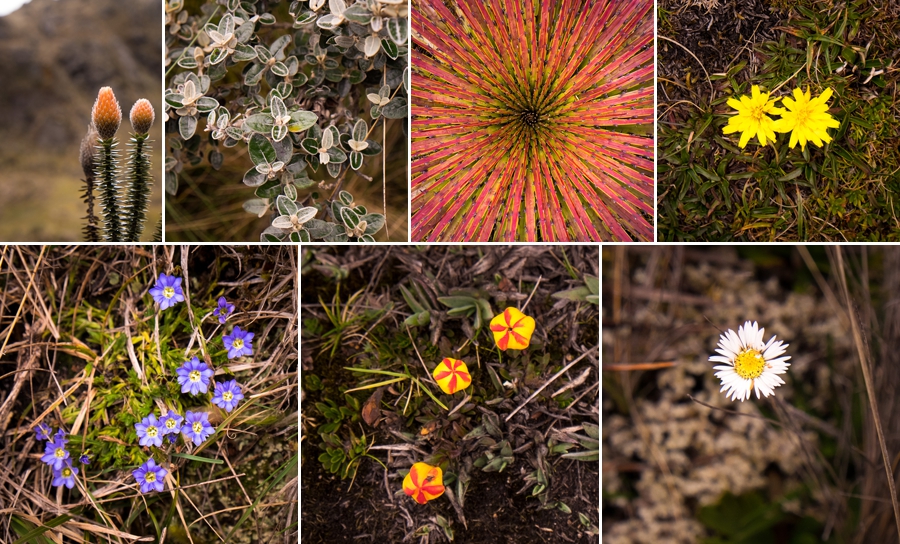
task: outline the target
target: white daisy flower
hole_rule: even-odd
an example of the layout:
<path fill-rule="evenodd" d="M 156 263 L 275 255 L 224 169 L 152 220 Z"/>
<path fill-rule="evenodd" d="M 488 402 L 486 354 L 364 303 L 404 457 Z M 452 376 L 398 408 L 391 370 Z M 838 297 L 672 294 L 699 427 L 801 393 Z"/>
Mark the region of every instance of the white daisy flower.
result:
<path fill-rule="evenodd" d="M 730 329 L 720 337 L 716 351 L 719 355 L 709 356 L 709 361 L 725 363 L 714 367 L 716 376 L 723 382 L 720 392 L 726 390 L 726 396 L 730 396 L 732 401 L 749 399 L 754 386 L 757 398 L 774 394 L 774 389 L 785 382 L 778 376 L 785 373 L 790 364 L 786 362 L 791 356 L 782 356 L 788 344 L 776 340 L 774 334 L 767 344 L 763 342 L 764 329 L 758 327 L 757 322 L 746 321 L 739 329 L 737 333 Z"/>

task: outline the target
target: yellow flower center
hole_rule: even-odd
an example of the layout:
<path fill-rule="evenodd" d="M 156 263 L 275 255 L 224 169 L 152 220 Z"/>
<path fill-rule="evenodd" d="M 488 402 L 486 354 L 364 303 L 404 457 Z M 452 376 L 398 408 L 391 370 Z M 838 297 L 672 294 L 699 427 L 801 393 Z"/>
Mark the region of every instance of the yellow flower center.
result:
<path fill-rule="evenodd" d="M 145 474 L 144 480 L 148 482 L 155 482 L 156 478 L 156 476 L 155 472 L 149 471 Z"/>
<path fill-rule="evenodd" d="M 804 106 L 794 111 L 795 117 L 795 121 L 797 126 L 802 126 L 806 124 L 811 112 L 809 108 Z"/>
<path fill-rule="evenodd" d="M 750 111 L 750 116 L 758 123 L 762 121 L 766 114 L 765 109 L 766 103 L 763 103 L 752 107 Z"/>
<path fill-rule="evenodd" d="M 174 288 L 172 287 L 165 287 L 163 290 L 163 296 L 168 299 L 172 298 L 174 296 L 175 292 Z"/>
<path fill-rule="evenodd" d="M 232 392 L 228 391 L 227 391 L 223 393 L 222 398 L 227 402 L 232 400 L 233 396 Z"/>
<path fill-rule="evenodd" d="M 151 426 L 147 427 L 146 432 L 147 436 L 153 438 L 157 437 L 158 433 L 158 428 L 154 426 Z"/>
<path fill-rule="evenodd" d="M 65 467 L 62 471 L 61 473 L 64 478 L 68 478 L 72 475 L 72 471 L 69 467 Z"/>
<path fill-rule="evenodd" d="M 201 375 L 200 371 L 195 370 L 190 372 L 189 377 L 190 381 L 195 383 L 200 381 Z"/>
<path fill-rule="evenodd" d="M 171 418 L 166 421 L 166 425 L 167 429 L 172 429 L 175 427 L 175 423 L 176 424 L 174 419 Z"/>
<path fill-rule="evenodd" d="M 197 422 L 193 423 L 192 428 L 195 433 L 199 434 L 203 431 L 203 426 L 201 422 Z"/>
<path fill-rule="evenodd" d="M 244 344 L 242 339 L 234 339 L 232 344 L 234 348 L 239 350 L 242 349 Z"/>
<path fill-rule="evenodd" d="M 752 349 L 746 349 L 737 356 L 734 362 L 734 368 L 736 373 L 743 379 L 755 379 L 762 375 L 766 364 L 766 360 L 758 350 Z"/>
<path fill-rule="evenodd" d="M 57 448 L 54 453 L 55 457 L 60 459 L 65 458 L 66 454 L 66 451 L 62 448 Z"/>

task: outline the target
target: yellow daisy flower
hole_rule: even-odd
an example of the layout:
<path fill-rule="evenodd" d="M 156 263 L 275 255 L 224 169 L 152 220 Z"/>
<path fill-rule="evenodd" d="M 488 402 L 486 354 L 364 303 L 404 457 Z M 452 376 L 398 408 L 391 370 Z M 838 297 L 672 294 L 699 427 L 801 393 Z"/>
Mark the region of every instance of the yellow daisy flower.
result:
<path fill-rule="evenodd" d="M 728 123 L 723 129 L 723 134 L 730 134 L 736 132 L 742 132 L 739 145 L 742 149 L 756 135 L 761 145 L 766 145 L 767 141 L 774 141 L 776 137 L 774 131 L 774 122 L 767 114 L 783 115 L 784 110 L 773 106 L 778 99 L 769 100 L 769 93 L 761 93 L 758 86 L 754 84 L 751 97 L 744 95 L 738 100 L 731 98 L 727 101 L 728 105 L 737 110 L 737 115 L 730 117 Z"/>
<path fill-rule="evenodd" d="M 794 99 L 784 97 L 782 101 L 787 110 L 782 113 L 782 118 L 775 122 L 775 131 L 782 133 L 791 132 L 789 147 L 794 148 L 799 140 L 803 150 L 809 140 L 819 147 L 833 140 L 828 134 L 826 129 L 839 127 L 840 123 L 829 114 L 827 102 L 834 92 L 829 87 L 818 97 L 812 99 L 808 87 L 805 93 L 796 87 L 793 92 Z"/>

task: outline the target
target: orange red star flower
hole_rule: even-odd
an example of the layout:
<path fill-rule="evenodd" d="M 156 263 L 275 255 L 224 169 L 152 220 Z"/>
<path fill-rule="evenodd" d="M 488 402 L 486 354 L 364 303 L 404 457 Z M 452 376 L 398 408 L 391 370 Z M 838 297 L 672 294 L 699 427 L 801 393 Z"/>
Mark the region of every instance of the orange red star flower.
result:
<path fill-rule="evenodd" d="M 535 322 L 533 318 L 524 314 L 516 308 L 511 307 L 505 309 L 503 313 L 499 314 L 492 319 L 490 324 L 490 328 L 493 333 L 496 344 L 501 350 L 514 349 L 520 350 L 528 347 L 530 340 L 535 328 Z"/>
<path fill-rule="evenodd" d="M 443 494 L 445 489 L 442 482 L 442 472 L 441 468 L 432 466 L 422 462 L 414 464 L 405 478 L 403 482 L 403 489 L 406 494 L 412 497 L 420 504 L 424 504 L 428 501 L 436 498 Z"/>
<path fill-rule="evenodd" d="M 466 364 L 462 361 L 450 358 L 446 358 L 434 369 L 433 376 L 442 390 L 447 394 L 452 394 L 467 387 L 471 382 L 471 377 L 468 371 Z"/>

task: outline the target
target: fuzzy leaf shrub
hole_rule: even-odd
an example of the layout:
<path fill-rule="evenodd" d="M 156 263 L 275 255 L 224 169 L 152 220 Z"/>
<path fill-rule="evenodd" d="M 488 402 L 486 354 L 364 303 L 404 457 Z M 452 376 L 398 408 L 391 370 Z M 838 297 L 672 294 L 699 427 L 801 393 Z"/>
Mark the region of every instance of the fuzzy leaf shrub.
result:
<path fill-rule="evenodd" d="M 487 0 L 480 2 L 433 0 L 413 0 L 414 59 L 413 64 L 414 88 L 412 151 L 412 239 L 434 241 L 563 241 L 652 240 L 653 189 L 653 2 L 646 0 Z"/>
<path fill-rule="evenodd" d="M 356 175 L 367 157 L 382 155 L 384 146 L 375 139 L 388 119 L 407 118 L 408 0 L 308 0 L 289 2 L 219 0 L 199 4 L 199 11 L 179 0 L 169 0 L 167 7 L 167 78 L 166 102 L 169 155 L 166 166 L 166 191 L 175 196 L 184 167 L 207 164 L 218 171 L 229 148 L 237 148 L 230 156 L 248 155 L 253 163 L 241 179 L 250 197 L 242 203 L 245 212 L 269 219 L 270 224 L 260 235 L 260 241 L 327 242 L 374 241 L 373 235 L 385 225 L 384 214 L 371 213 L 346 190 L 347 179 Z"/>

